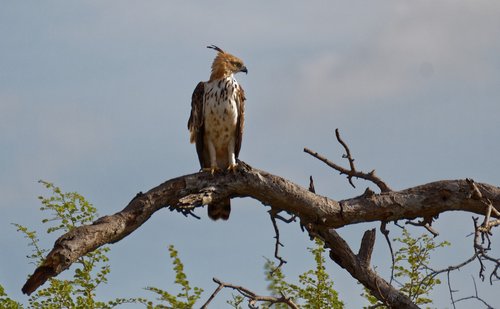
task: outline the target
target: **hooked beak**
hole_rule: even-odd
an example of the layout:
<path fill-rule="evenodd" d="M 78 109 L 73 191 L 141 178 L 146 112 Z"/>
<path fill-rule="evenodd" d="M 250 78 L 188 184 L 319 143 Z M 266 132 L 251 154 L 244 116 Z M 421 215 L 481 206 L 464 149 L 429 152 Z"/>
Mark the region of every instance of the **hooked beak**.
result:
<path fill-rule="evenodd" d="M 246 66 L 243 66 L 240 70 L 240 72 L 244 72 L 244 73 L 248 74 L 248 70 L 247 70 Z"/>

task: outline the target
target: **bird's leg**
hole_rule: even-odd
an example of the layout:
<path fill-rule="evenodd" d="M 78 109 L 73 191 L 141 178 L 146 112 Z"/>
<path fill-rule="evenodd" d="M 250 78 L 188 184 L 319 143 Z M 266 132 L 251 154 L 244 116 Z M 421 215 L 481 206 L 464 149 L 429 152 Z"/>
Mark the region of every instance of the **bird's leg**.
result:
<path fill-rule="evenodd" d="M 212 142 L 210 141 L 208 141 L 207 145 L 209 153 L 210 163 L 210 167 L 208 168 L 203 168 L 203 171 L 208 172 L 210 172 L 212 175 L 220 170 L 217 165 L 216 157 L 216 153 L 215 148 Z"/>
<path fill-rule="evenodd" d="M 234 138 L 235 137 L 231 138 L 228 144 L 228 157 L 229 161 L 228 168 L 226 168 L 230 171 L 235 172 L 237 168 L 237 166 L 234 149 L 235 149 L 235 142 Z"/>
<path fill-rule="evenodd" d="M 238 167 L 237 163 L 236 162 L 234 163 L 230 163 L 228 166 L 227 170 L 233 172 L 233 173 L 236 172 L 236 171 Z"/>

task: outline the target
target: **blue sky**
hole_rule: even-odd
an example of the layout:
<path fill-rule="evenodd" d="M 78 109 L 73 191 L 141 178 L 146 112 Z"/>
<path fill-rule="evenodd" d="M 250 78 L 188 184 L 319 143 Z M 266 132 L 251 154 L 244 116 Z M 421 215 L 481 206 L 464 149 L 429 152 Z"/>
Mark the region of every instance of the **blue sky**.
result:
<path fill-rule="evenodd" d="M 314 176 L 318 193 L 337 199 L 357 196 L 370 184 L 357 181 L 358 189 L 352 189 L 344 179 L 301 151 L 305 145 L 341 163 L 341 152 L 334 139 L 334 129 L 338 127 L 354 153 L 359 169 L 375 170 L 396 190 L 436 180 L 469 177 L 481 182 L 500 184 L 498 169 L 500 162 L 500 46 L 500 3 L 493 1 L 319 1 L 315 2 L 283 1 L 241 3 L 232 1 L 91 1 L 79 2 L 45 1 L 2 1 L 0 18 L 0 193 L 2 197 L 0 224 L 0 281 L 9 293 L 25 301 L 19 290 L 33 268 L 24 257 L 30 253 L 23 239 L 10 223 L 19 223 L 43 231 L 37 196 L 45 193 L 36 180 L 42 179 L 54 182 L 67 191 L 78 191 L 94 204 L 102 216 L 121 210 L 138 191 L 145 191 L 170 178 L 199 170 L 194 146 L 190 144 L 187 128 L 191 94 L 198 81 L 208 79 L 214 52 L 204 47 L 213 43 L 245 60 L 250 74 L 237 76 L 247 95 L 245 134 L 240 158 L 250 164 L 307 186 L 309 174 Z M 150 295 L 141 288 L 151 285 L 171 290 L 173 279 L 166 246 L 173 243 L 179 250 L 192 283 L 205 288 L 204 300 L 215 288 L 212 276 L 264 293 L 263 256 L 273 257 L 273 231 L 264 206 L 251 199 L 234 199 L 231 221 L 223 223 L 209 221 L 203 208 L 197 212 L 203 219 L 199 221 L 161 210 L 140 229 L 112 247 L 110 284 L 100 290 L 102 298 Z M 443 214 L 436 225 L 440 240 L 450 240 L 453 246 L 435 255 L 436 269 L 472 255 L 472 240 L 466 237 L 473 228 L 470 214 Z M 312 265 L 304 249 L 312 244 L 296 224 L 282 227 L 283 254 L 289 261 L 284 270 L 292 279 Z M 363 290 L 341 269 L 333 265 L 328 268 L 348 309 L 361 307 L 365 302 L 358 296 Z M 453 286 L 466 296 L 473 292 L 471 276 L 478 273 L 477 263 L 453 275 Z M 363 231 L 378 224 L 362 224 L 338 230 L 356 251 Z M 387 274 L 390 257 L 379 234 L 373 261 L 380 273 Z M 437 308 L 451 307 L 445 284 L 433 296 Z M 480 295 L 494 304 L 494 287 L 480 283 Z M 41 235 L 43 245 L 50 248 L 58 235 Z M 391 227 L 394 237 L 398 228 Z"/>

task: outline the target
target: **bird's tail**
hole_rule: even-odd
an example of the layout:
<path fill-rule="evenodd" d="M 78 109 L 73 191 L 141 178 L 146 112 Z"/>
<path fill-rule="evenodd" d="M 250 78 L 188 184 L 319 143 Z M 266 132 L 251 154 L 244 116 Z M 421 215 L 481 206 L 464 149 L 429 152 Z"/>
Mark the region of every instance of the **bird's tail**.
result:
<path fill-rule="evenodd" d="M 212 203 L 208 205 L 208 215 L 212 220 L 216 220 L 220 219 L 224 220 L 228 220 L 231 211 L 230 200 L 229 198 L 222 200 L 215 203 Z"/>

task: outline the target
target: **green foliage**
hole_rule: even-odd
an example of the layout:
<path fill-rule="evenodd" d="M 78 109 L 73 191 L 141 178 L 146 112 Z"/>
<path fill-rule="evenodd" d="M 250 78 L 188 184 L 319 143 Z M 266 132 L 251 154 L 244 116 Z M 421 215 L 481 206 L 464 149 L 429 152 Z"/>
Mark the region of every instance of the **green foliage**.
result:
<path fill-rule="evenodd" d="M 175 273 L 175 279 L 174 283 L 180 286 L 181 290 L 176 296 L 165 291 L 154 287 L 148 287 L 145 289 L 155 293 L 159 296 L 158 299 L 166 303 L 166 305 L 161 304 L 155 305 L 151 302 L 147 303 L 148 308 L 166 308 L 187 309 L 192 308 L 201 295 L 204 290 L 198 287 L 191 288 L 190 284 L 184 271 L 184 266 L 179 257 L 178 254 L 173 245 L 170 245 L 168 249 L 172 260 L 173 269 Z"/>
<path fill-rule="evenodd" d="M 61 230 L 67 232 L 77 226 L 90 223 L 95 220 L 98 211 L 81 195 L 76 192 L 70 192 L 66 193 L 62 192 L 60 188 L 49 182 L 41 180 L 39 182 L 52 192 L 52 196 L 46 197 L 40 196 L 38 197 L 42 204 L 41 211 L 51 211 L 53 217 L 41 220 L 44 224 L 53 221 L 59 222 L 56 225 L 48 228 L 46 233 L 50 233 Z"/>
<path fill-rule="evenodd" d="M 12 224 L 17 227 L 17 231 L 22 233 L 27 240 L 29 241 L 28 246 L 32 248 L 32 253 L 26 257 L 34 263 L 37 267 L 40 264 L 43 259 L 44 255 L 48 250 L 41 248 L 39 244 L 39 240 L 35 231 L 29 231 L 28 228 L 23 226 L 19 224 Z"/>
<path fill-rule="evenodd" d="M 8 297 L 2 285 L 0 283 L 0 308 L 12 309 L 17 308 L 23 308 L 23 306 L 19 303 L 15 301 Z"/>
<path fill-rule="evenodd" d="M 192 308 L 204 290 L 197 287 L 191 288 L 184 272 L 184 267 L 174 247 L 170 245 L 169 250 L 176 278 L 175 283 L 181 286 L 181 292 L 175 296 L 155 287 L 146 288 L 158 294 L 161 300 L 167 302 L 168 306 L 160 304 L 156 305 L 143 298 L 117 298 L 106 302 L 96 301 L 96 289 L 102 284 L 107 283 L 107 276 L 110 270 L 108 255 L 109 247 L 98 248 L 75 261 L 76 266 L 72 278 L 67 280 L 51 278 L 47 287 L 40 289 L 29 298 L 28 308 L 112 308 L 127 303 L 140 303 L 149 308 Z M 75 192 L 66 193 L 50 182 L 40 181 L 43 186 L 51 191 L 51 195 L 47 197 L 42 196 L 38 197 L 42 204 L 41 210 L 50 212 L 50 218 L 43 219 L 42 223 L 52 223 L 45 232 L 50 233 L 58 231 L 65 233 L 80 225 L 89 224 L 97 218 L 97 210 L 81 195 Z M 32 250 L 31 254 L 26 257 L 37 266 L 42 263 L 45 255 L 48 251 L 40 246 L 37 233 L 19 224 L 14 224 L 19 232 L 23 234 Z M 4 288 L 0 284 L 0 308 L 24 308 L 21 304 L 7 297 Z"/>
<path fill-rule="evenodd" d="M 236 295 L 232 294 L 232 299 L 227 301 L 227 302 L 232 308 L 239 309 L 243 309 L 243 306 L 241 305 L 244 301 L 245 300 L 243 296 L 239 295 Z M 274 307 L 277 308 L 282 308 L 280 307 Z"/>
<path fill-rule="evenodd" d="M 307 271 L 299 276 L 299 285 L 289 283 L 285 280 L 285 276 L 280 269 L 276 269 L 275 265 L 273 261 L 267 260 L 265 265 L 266 279 L 269 283 L 268 290 L 277 297 L 280 297 L 282 294 L 293 299 L 297 303 L 301 304 L 301 308 L 311 309 L 334 308 L 344 308 L 343 302 L 339 300 L 337 291 L 333 287 L 333 283 L 325 269 L 325 251 L 323 242 L 319 239 L 315 239 L 315 248 L 308 248 L 315 260 L 315 268 Z M 283 309 L 288 307 L 283 304 L 274 304 L 273 308 Z"/>
<path fill-rule="evenodd" d="M 294 302 L 296 301 L 297 293 L 286 280 L 281 268 L 277 268 L 273 260 L 267 259 L 264 265 L 266 280 L 268 283 L 267 289 L 270 291 L 273 296 L 278 297 L 284 295 L 291 298 Z M 264 308 L 286 309 L 290 308 L 287 305 L 278 303 L 271 306 L 264 306 Z"/>
<path fill-rule="evenodd" d="M 325 269 L 324 244 L 321 240 L 316 239 L 316 248 L 308 248 L 314 257 L 316 264 L 316 270 L 310 270 L 299 276 L 299 282 L 304 286 L 302 287 L 291 286 L 298 291 L 298 296 L 307 302 L 301 307 L 306 308 L 344 308 L 343 302 L 338 299 L 338 293 L 333 287 L 333 283 Z"/>
<path fill-rule="evenodd" d="M 119 298 L 106 302 L 97 301 L 95 293 L 98 286 L 107 282 L 107 276 L 110 271 L 107 254 L 109 247 L 101 247 L 78 259 L 75 263 L 76 267 L 72 279 L 68 280 L 51 278 L 47 287 L 40 289 L 29 298 L 29 308 L 112 308 L 120 304 L 127 303 L 143 302 L 145 300 L 138 298 Z M 92 222 L 97 217 L 97 210 L 82 196 L 75 192 L 64 193 L 60 188 L 51 183 L 44 181 L 39 182 L 52 192 L 48 198 L 41 196 L 39 198 L 42 204 L 41 211 L 51 211 L 51 218 L 41 220 L 45 223 L 56 223 L 48 227 L 47 233 L 58 231 L 65 233 L 80 225 Z M 48 250 L 41 248 L 36 231 L 31 231 L 26 227 L 19 224 L 14 224 L 19 232 L 29 241 L 29 245 L 32 249 L 32 253 L 26 257 L 37 266 L 41 264 L 45 254 Z"/>
<path fill-rule="evenodd" d="M 432 276 L 426 277 L 430 272 L 429 265 L 431 258 L 431 252 L 438 248 L 451 245 L 446 241 L 436 244 L 433 239 L 427 234 L 423 234 L 414 239 L 407 230 L 403 228 L 402 237 L 393 239 L 401 245 L 395 253 L 394 276 L 398 281 L 401 286 L 400 291 L 407 295 L 416 305 L 427 305 L 432 304 L 432 300 L 427 296 L 435 287 L 442 282 L 438 279 Z M 365 287 L 364 296 L 368 299 L 371 305 L 382 305 Z M 388 308 L 383 305 L 378 308 Z"/>

